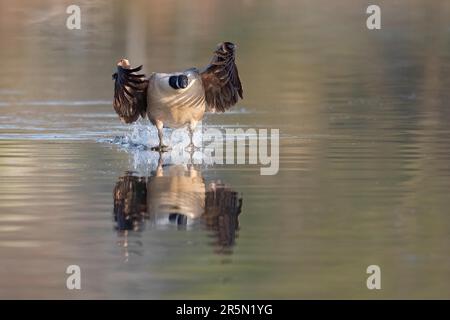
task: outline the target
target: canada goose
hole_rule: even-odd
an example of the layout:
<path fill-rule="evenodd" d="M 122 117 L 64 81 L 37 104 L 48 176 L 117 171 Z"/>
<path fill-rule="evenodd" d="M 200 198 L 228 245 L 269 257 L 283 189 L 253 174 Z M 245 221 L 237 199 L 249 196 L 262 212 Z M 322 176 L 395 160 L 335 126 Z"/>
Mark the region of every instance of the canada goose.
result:
<path fill-rule="evenodd" d="M 165 151 L 168 147 L 163 144 L 163 127 L 179 128 L 188 125 L 190 140 L 190 147 L 193 148 L 193 132 L 197 124 L 203 117 L 205 111 L 216 112 L 224 112 L 238 102 L 239 98 L 243 99 L 243 91 L 235 61 L 235 54 L 236 46 L 229 41 L 218 44 L 210 64 L 201 71 L 195 68 L 188 69 L 182 72 L 168 73 L 152 73 L 148 78 L 143 74 L 137 74 L 142 69 L 142 65 L 132 69 L 130 63 L 127 59 L 121 59 L 117 64 L 117 72 L 113 74 L 115 85 L 113 106 L 122 121 L 126 123 L 131 123 L 137 120 L 139 116 L 143 117 L 147 116 L 153 125 L 157 126 L 159 141 L 159 146 L 153 150 Z"/>
<path fill-rule="evenodd" d="M 170 225 L 174 225 L 185 230 L 186 226 L 196 225 L 199 221 L 206 229 L 214 232 L 216 240 L 214 244 L 219 249 L 218 253 L 227 253 L 234 244 L 239 228 L 239 217 L 242 206 L 242 197 L 228 186 L 217 180 L 208 181 L 203 178 L 202 172 L 191 167 L 187 169 L 181 165 L 172 165 L 157 169 L 151 177 L 141 177 L 133 176 L 131 172 L 127 172 L 125 176 L 119 178 L 113 190 L 115 228 L 121 233 L 131 230 L 136 231 L 142 231 L 147 221 L 156 229 Z"/>

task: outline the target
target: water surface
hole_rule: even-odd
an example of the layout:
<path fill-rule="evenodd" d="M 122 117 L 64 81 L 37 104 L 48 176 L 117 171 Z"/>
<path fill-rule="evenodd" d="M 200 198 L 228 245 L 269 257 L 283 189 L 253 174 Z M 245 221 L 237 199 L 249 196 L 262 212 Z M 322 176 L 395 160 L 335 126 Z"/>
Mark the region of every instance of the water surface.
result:
<path fill-rule="evenodd" d="M 365 26 L 366 1 L 303 1 L 198 1 L 134 1 L 133 6 L 117 1 L 79 1 L 83 15 L 82 30 L 73 31 L 65 29 L 65 5 L 56 1 L 0 2 L 1 68 L 0 99 L 0 298 L 225 298 L 450 298 L 449 212 L 450 168 L 449 92 L 450 44 L 450 4 L 446 1 L 382 1 L 382 30 L 370 32 Z M 225 39 L 239 44 L 237 61 L 246 98 L 228 115 L 208 115 L 202 126 L 217 128 L 280 128 L 280 170 L 275 176 L 261 176 L 257 165 L 174 165 L 167 161 L 158 169 L 158 156 L 141 146 L 156 137 L 144 122 L 132 127 L 121 124 L 112 108 L 112 75 L 116 61 L 125 55 L 134 64 L 144 64 L 145 71 L 173 71 L 207 64 L 214 46 Z M 67 265 L 78 264 L 82 271 L 82 291 L 68 291 L 65 286 Z M 382 291 L 369 291 L 366 287 L 366 268 L 373 263 L 382 268 Z"/>

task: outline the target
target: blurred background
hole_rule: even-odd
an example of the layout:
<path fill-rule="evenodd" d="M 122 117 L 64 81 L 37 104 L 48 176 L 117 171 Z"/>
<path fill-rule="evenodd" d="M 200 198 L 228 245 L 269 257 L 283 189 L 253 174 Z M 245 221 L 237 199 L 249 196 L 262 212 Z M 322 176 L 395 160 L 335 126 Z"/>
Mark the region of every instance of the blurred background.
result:
<path fill-rule="evenodd" d="M 219 299 L 344 298 L 450 298 L 449 212 L 450 166 L 449 94 L 450 42 L 450 1 L 441 0 L 375 1 L 381 8 L 381 30 L 366 29 L 366 9 L 373 1 L 330 0 L 266 1 L 247 0 L 215 1 L 50 1 L 0 1 L 0 291 L 0 298 L 215 298 Z M 135 173 L 142 151 L 112 142 L 140 131 L 121 124 L 112 107 L 113 83 L 111 77 L 118 59 L 127 56 L 133 65 L 144 64 L 144 72 L 169 72 L 209 64 L 215 45 L 223 40 L 238 43 L 237 62 L 244 89 L 244 99 L 228 114 L 207 116 L 204 127 L 280 128 L 280 172 L 274 176 L 260 176 L 258 167 L 246 165 L 200 167 L 183 173 L 197 198 L 209 208 L 197 226 L 154 228 L 148 201 L 183 201 L 189 197 L 167 188 L 166 182 L 154 184 L 152 173 Z M 78 264 L 82 271 L 82 291 L 70 291 L 65 288 L 67 265 Z M 382 291 L 366 289 L 366 267 L 374 263 L 382 267 Z M 66 29 L 66 8 L 73 3 L 81 7 L 81 30 Z M 179 172 L 165 171 L 169 181 L 178 181 Z M 132 217 L 124 224 L 120 214 Z"/>

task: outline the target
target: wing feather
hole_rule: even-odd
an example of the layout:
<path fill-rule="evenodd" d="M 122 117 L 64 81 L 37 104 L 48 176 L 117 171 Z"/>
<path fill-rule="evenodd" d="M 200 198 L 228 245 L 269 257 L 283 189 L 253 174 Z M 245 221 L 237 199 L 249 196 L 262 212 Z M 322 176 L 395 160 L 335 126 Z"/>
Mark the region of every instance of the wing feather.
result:
<path fill-rule="evenodd" d="M 238 102 L 239 98 L 243 99 L 243 91 L 236 64 L 235 63 L 235 45 L 229 42 L 225 42 L 218 45 L 210 64 L 200 73 L 205 93 L 205 97 L 207 105 L 207 111 L 214 111 L 223 112 L 230 108 Z"/>
<path fill-rule="evenodd" d="M 137 120 L 140 116 L 145 117 L 147 106 L 147 95 L 148 81 L 144 74 L 136 74 L 142 69 L 142 65 L 135 68 L 128 68 L 117 65 L 117 72 L 113 74 L 113 78 L 115 81 L 113 106 L 120 119 L 126 123 L 131 123 Z"/>

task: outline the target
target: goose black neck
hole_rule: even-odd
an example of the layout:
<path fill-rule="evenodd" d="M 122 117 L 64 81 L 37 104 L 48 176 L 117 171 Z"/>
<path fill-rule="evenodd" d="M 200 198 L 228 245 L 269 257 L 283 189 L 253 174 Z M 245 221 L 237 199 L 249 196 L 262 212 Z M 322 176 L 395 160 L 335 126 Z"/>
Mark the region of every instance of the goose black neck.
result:
<path fill-rule="evenodd" d="M 180 75 L 176 76 L 170 76 L 169 79 L 169 85 L 174 89 L 183 89 L 187 87 L 189 81 L 187 76 L 185 75 Z"/>

